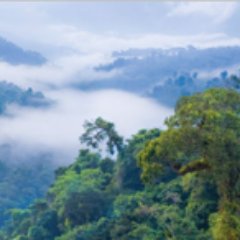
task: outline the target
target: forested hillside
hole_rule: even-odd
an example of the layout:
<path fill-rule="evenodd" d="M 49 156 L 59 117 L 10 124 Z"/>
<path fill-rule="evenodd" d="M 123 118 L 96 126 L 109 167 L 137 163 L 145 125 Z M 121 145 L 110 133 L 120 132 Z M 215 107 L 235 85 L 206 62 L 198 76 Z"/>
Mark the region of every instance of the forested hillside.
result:
<path fill-rule="evenodd" d="M 98 118 L 93 122 L 85 122 L 85 133 L 79 138 L 85 148 L 80 149 L 79 155 L 74 163 L 67 167 L 60 168 L 56 171 L 55 182 L 49 189 L 45 198 L 37 200 L 29 209 L 12 209 L 10 219 L 1 232 L 0 240 L 154 240 L 236 240 L 240 239 L 239 199 L 240 195 L 240 149 L 239 145 L 240 135 L 240 95 L 236 90 L 215 88 L 192 96 L 182 98 L 176 106 L 174 115 L 166 120 L 167 130 L 141 130 L 126 141 L 116 132 L 114 124 Z"/>
<path fill-rule="evenodd" d="M 25 107 L 45 107 L 50 105 L 51 101 L 45 98 L 45 96 L 40 92 L 36 92 L 32 90 L 34 89 L 29 88 L 25 90 L 16 85 L 15 84 L 4 81 L 0 81 L 0 115 L 4 114 L 8 106 L 12 104 Z"/>
<path fill-rule="evenodd" d="M 35 66 L 44 64 L 48 60 L 44 57 L 39 53 L 34 51 L 26 50 L 25 50 L 11 42 L 1 37 L 0 38 L 0 62 L 5 62 L 9 64 L 16 65 L 22 64 Z"/>
<path fill-rule="evenodd" d="M 172 107 L 174 107 L 180 96 L 187 96 L 207 89 L 213 87 L 217 87 L 224 86 L 224 82 L 230 75 L 239 73 L 240 53 L 240 47 L 218 47 L 202 49 L 190 46 L 165 49 L 159 49 L 155 48 L 149 49 L 131 49 L 112 53 L 112 62 L 105 64 L 101 64 L 94 69 L 100 73 L 112 73 L 112 77 L 96 81 L 79 83 L 80 89 L 98 89 L 111 88 L 120 89 L 151 97 L 155 99 L 162 104 Z"/>

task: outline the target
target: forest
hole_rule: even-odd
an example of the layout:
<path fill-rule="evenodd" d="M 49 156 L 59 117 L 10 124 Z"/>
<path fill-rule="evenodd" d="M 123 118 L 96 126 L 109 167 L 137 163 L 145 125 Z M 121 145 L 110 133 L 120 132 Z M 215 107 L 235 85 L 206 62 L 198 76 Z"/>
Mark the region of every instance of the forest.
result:
<path fill-rule="evenodd" d="M 240 239 L 240 147 L 240 97 L 236 85 L 228 88 L 212 88 L 203 92 L 181 98 L 176 105 L 174 115 L 165 120 L 166 129 L 142 129 L 129 139 L 125 139 L 117 132 L 114 124 L 100 117 L 92 121 L 86 121 L 84 126 L 85 132 L 79 137 L 82 146 L 76 159 L 71 165 L 58 168 L 55 172 L 55 180 L 48 190 L 46 196 L 38 199 L 29 207 L 9 209 L 9 216 L 1 228 L 0 239 L 5 240 L 135 240 L 236 240 Z"/>

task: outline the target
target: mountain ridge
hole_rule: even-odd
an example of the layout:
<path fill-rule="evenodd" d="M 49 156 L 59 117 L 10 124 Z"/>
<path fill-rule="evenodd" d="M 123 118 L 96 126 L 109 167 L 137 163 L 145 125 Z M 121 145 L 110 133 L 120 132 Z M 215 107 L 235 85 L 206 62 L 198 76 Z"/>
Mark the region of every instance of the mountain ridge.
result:
<path fill-rule="evenodd" d="M 15 65 L 23 64 L 28 65 L 42 65 L 46 63 L 47 59 L 39 53 L 35 51 L 29 50 L 25 50 L 12 42 L 7 40 L 4 38 L 0 36 L 0 62 L 7 62 L 8 64 Z"/>

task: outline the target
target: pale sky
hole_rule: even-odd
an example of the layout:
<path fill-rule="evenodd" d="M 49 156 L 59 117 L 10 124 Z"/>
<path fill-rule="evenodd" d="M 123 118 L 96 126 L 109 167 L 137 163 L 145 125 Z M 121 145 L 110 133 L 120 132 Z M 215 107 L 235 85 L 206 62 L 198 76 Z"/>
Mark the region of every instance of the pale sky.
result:
<path fill-rule="evenodd" d="M 37 2 L 21 3 L 23 2 L 0 3 L 0 35 L 27 48 L 32 48 L 43 53 L 49 57 L 61 54 L 61 52 L 77 51 L 81 52 L 92 51 L 104 51 L 121 48 L 126 48 L 134 46 L 139 47 L 168 47 L 174 45 L 178 45 L 191 44 L 199 46 L 220 45 L 238 45 L 240 41 L 240 3 L 234 2 L 182 2 L 178 3 L 172 2 L 124 2 L 120 3 L 104 1 L 99 2 L 95 1 L 87 2 L 59 2 L 41 3 Z"/>

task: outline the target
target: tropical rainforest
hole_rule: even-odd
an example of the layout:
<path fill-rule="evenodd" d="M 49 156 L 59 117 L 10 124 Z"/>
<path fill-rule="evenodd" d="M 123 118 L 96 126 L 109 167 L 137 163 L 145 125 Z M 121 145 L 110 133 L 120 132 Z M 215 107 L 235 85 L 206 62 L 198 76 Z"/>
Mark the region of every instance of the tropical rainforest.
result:
<path fill-rule="evenodd" d="M 118 134 L 113 123 L 107 121 L 100 117 L 93 121 L 86 121 L 84 126 L 85 131 L 80 138 L 82 146 L 76 159 L 71 165 L 58 168 L 55 172 L 55 179 L 47 192 L 46 196 L 38 199 L 28 208 L 12 208 L 8 210 L 9 215 L 1 229 L 0 240 L 135 240 L 240 240 L 240 116 L 240 96 L 235 86 L 228 88 L 212 88 L 203 92 L 181 98 L 176 105 L 174 115 L 166 120 L 166 129 L 142 129 L 129 139 L 125 139 Z"/>

